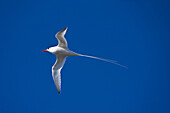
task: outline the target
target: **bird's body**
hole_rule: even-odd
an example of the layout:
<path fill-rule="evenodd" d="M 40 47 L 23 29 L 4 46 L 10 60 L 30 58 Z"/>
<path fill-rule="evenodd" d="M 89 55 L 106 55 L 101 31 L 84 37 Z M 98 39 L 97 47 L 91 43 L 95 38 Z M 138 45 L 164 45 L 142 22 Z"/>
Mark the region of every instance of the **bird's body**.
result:
<path fill-rule="evenodd" d="M 51 53 L 56 55 L 57 57 L 57 59 L 55 63 L 52 68 L 52 73 L 53 79 L 55 83 L 57 89 L 60 95 L 61 89 L 61 76 L 60 72 L 65 62 L 67 56 L 81 56 L 85 57 L 92 58 L 105 61 L 108 62 L 116 64 L 123 67 L 127 68 L 127 67 L 117 63 L 116 61 L 112 60 L 105 59 L 97 57 L 91 56 L 86 55 L 78 54 L 68 49 L 67 42 L 64 36 L 66 32 L 67 28 L 64 28 L 64 29 L 57 33 L 55 36 L 58 40 L 58 42 L 59 42 L 57 46 L 51 47 L 45 50 L 42 51 L 47 51 Z"/>
<path fill-rule="evenodd" d="M 52 53 L 56 55 L 57 56 L 59 55 L 62 56 L 60 55 L 65 56 L 78 56 L 78 54 L 76 54 L 76 53 L 71 51 L 67 48 L 63 48 L 58 46 L 52 47 L 52 50 L 53 48 Z"/>

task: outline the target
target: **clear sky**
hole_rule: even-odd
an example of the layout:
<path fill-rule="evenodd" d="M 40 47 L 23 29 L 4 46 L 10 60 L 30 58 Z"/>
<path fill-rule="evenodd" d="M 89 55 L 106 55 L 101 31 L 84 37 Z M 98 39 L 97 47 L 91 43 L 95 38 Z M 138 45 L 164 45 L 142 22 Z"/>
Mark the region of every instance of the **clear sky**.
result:
<path fill-rule="evenodd" d="M 170 31 L 170 2 L 167 0 L 0 0 L 0 46 L 1 50 L 0 55 L 0 71 L 0 113 L 170 113 L 170 71 L 169 67 L 170 61 Z M 51 73 L 51 68 L 56 59 L 53 54 L 40 52 L 43 50 L 58 43 L 54 36 L 59 31 L 65 27 L 68 27 L 66 38 L 68 42 L 68 47 L 75 52 L 115 60 L 124 65 L 130 68 L 125 69 L 116 65 L 101 61 L 80 57 L 68 57 L 62 71 L 62 90 L 60 96 L 58 93 L 53 81 Z"/>

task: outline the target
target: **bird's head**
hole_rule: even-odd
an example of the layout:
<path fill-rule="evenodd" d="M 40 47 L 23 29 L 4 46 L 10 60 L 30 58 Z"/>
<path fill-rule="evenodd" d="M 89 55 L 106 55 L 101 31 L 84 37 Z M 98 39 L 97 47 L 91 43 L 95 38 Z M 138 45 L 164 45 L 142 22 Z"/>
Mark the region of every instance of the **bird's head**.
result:
<path fill-rule="evenodd" d="M 49 52 L 54 54 L 56 50 L 56 47 L 49 47 L 51 48 L 46 48 L 48 49 L 41 51 L 44 52 Z"/>

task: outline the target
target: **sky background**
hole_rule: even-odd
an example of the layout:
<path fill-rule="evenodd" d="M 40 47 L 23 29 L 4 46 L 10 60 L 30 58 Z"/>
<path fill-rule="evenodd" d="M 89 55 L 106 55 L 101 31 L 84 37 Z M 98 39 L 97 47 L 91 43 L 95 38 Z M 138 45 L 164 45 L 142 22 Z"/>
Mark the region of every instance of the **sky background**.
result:
<path fill-rule="evenodd" d="M 0 91 L 0 113 L 170 113 L 170 71 L 169 67 L 170 61 L 170 6 L 169 0 L 0 0 L 0 46 L 1 50 L 0 55 Z M 121 64 L 128 66 L 128 69 L 123 68 L 116 65 L 101 61 L 80 57 L 68 57 L 62 71 L 62 87 L 61 94 L 59 95 L 53 81 L 51 73 L 51 68 L 56 59 L 55 56 L 49 53 L 41 52 L 43 50 L 58 43 L 54 36 L 59 31 L 65 27 L 69 27 L 65 36 L 68 42 L 68 47 L 72 50 L 78 53 L 97 56 L 104 58 L 116 60 Z"/>

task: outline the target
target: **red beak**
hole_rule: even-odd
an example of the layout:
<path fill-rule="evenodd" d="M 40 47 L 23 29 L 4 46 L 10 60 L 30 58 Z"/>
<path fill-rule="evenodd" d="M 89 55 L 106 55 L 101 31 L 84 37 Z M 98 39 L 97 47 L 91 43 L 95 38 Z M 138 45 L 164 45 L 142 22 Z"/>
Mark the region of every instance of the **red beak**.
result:
<path fill-rule="evenodd" d="M 48 50 L 46 50 L 41 51 L 44 52 Z"/>

